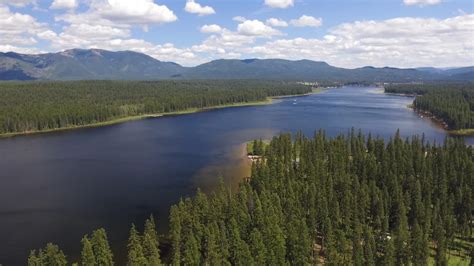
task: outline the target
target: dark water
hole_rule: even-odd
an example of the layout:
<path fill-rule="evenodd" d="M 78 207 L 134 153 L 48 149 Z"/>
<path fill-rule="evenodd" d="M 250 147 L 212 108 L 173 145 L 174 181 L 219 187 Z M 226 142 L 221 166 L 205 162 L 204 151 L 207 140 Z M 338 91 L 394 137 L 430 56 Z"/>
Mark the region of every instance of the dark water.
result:
<path fill-rule="evenodd" d="M 380 94 L 373 88 L 343 88 L 325 92 L 321 94 L 280 100 L 273 105 L 224 109 L 200 113 L 129 122 L 112 126 L 40 135 L 0 139 L 0 264 L 9 265 L 25 264 L 30 249 L 42 247 L 48 242 L 58 243 L 68 255 L 69 261 L 76 260 L 80 251 L 80 239 L 95 228 L 104 227 L 107 231 L 118 262 L 122 261 L 129 227 L 132 222 L 140 224 L 151 212 L 158 219 L 160 231 L 165 232 L 169 207 L 184 196 L 193 194 L 198 186 L 211 191 L 218 182 L 218 176 L 223 176 L 228 186 L 235 186 L 241 176 L 248 174 L 247 162 L 243 156 L 243 142 L 257 138 L 268 138 L 280 132 L 301 130 L 310 136 L 315 129 L 324 128 L 329 136 L 347 132 L 352 127 L 384 137 L 389 137 L 399 128 L 403 136 L 424 133 L 427 139 L 442 142 L 446 134 L 426 119 L 422 119 L 406 107 L 413 98 Z M 468 138 L 465 143 L 474 144 L 474 138 Z"/>

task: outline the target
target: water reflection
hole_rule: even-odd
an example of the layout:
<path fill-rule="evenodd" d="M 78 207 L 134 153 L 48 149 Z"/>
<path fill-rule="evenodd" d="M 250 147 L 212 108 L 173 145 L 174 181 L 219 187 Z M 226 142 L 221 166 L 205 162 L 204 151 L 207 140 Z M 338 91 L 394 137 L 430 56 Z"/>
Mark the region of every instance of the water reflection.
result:
<path fill-rule="evenodd" d="M 0 139 L 0 240 L 0 264 L 11 265 L 24 265 L 30 249 L 42 247 L 48 242 L 55 242 L 61 246 L 71 261 L 77 260 L 80 253 L 80 239 L 95 228 L 103 227 L 107 230 L 117 261 L 124 261 L 127 236 L 130 224 L 134 222 L 139 224 L 152 213 L 157 219 L 160 232 L 166 232 L 169 207 L 182 197 L 194 195 L 197 187 L 209 192 L 219 184 L 218 176 L 222 176 L 227 184 L 234 188 L 241 178 L 249 175 L 249 163 L 244 156 L 246 148 L 241 144 L 257 138 L 268 139 L 280 132 L 294 132 L 301 129 L 309 137 L 319 128 L 325 129 L 328 136 L 346 133 L 353 127 L 388 139 L 399 128 L 403 137 L 424 133 L 427 140 L 442 142 L 446 135 L 444 131 L 436 127 L 427 119 L 422 119 L 406 107 L 413 98 L 382 94 L 371 88 L 352 88 L 348 87 L 304 97 L 282 99 L 273 105 L 224 109 L 193 114 L 135 121 L 101 128 L 92 128 L 66 132 L 4 139 Z M 466 143 L 473 144 L 474 138 L 466 138 Z"/>

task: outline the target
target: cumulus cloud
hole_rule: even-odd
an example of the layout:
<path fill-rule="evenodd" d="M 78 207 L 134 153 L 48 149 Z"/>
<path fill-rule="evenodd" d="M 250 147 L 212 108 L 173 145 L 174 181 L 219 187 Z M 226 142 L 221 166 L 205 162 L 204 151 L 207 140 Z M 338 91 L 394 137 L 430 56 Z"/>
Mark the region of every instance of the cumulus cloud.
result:
<path fill-rule="evenodd" d="M 275 28 L 290 24 L 294 26 L 321 26 L 321 20 L 310 16 L 304 16 L 288 22 L 275 18 L 270 18 L 266 21 L 256 20 L 248 20 L 242 17 L 235 18 L 239 22 L 235 29 L 228 29 L 216 24 L 205 24 L 198 30 L 208 34 L 203 41 L 187 47 L 177 47 L 170 43 L 158 43 L 134 37 L 132 30 L 169 22 L 177 19 L 171 10 L 150 0 L 134 0 L 133 4 L 127 1 L 109 0 L 88 0 L 80 3 L 87 3 L 90 7 L 85 10 L 76 9 L 57 16 L 56 20 L 62 27 L 56 32 L 30 15 L 24 14 L 4 4 L 0 6 L 0 51 L 14 51 L 28 53 L 40 52 L 40 47 L 47 47 L 49 52 L 73 48 L 98 48 L 112 50 L 131 50 L 144 53 L 164 61 L 172 61 L 188 66 L 220 58 L 247 58 L 251 57 L 266 58 L 307 59 L 326 61 L 332 65 L 344 67 L 360 67 L 366 65 L 404 67 L 431 66 L 437 67 L 473 65 L 474 44 L 472 37 L 474 30 L 474 14 L 461 14 L 446 19 L 403 17 L 381 20 L 366 20 L 340 24 L 332 27 L 321 37 L 288 38 Z"/>
<path fill-rule="evenodd" d="M 290 22 L 293 26 L 300 27 L 318 27 L 322 25 L 322 19 L 313 17 L 312 16 L 302 15 L 300 18 L 291 20 Z"/>
<path fill-rule="evenodd" d="M 294 0 L 265 0 L 265 5 L 266 5 L 273 8 L 282 8 L 282 9 L 290 7 L 294 5 Z"/>
<path fill-rule="evenodd" d="M 137 0 L 131 1 L 113 0 L 109 0 L 105 2 L 99 1 L 93 3 L 91 7 L 95 13 L 104 18 L 116 22 L 121 22 L 131 24 L 157 24 L 173 22 L 177 20 L 176 15 L 167 6 L 155 4 L 153 0 Z"/>
<path fill-rule="evenodd" d="M 242 22 L 246 21 L 247 19 L 244 17 L 240 16 L 236 16 L 232 18 L 233 21 Z"/>
<path fill-rule="evenodd" d="M 0 4 L 1 4 L 9 5 L 17 7 L 22 7 L 26 6 L 30 4 L 35 4 L 36 1 L 34 0 L 0 0 Z"/>
<path fill-rule="evenodd" d="M 441 3 L 441 0 L 403 0 L 403 3 L 406 5 L 418 5 L 422 6 L 429 5 L 435 5 Z"/>
<path fill-rule="evenodd" d="M 473 65 L 474 44 L 471 37 L 474 30 L 474 15 L 470 14 L 441 20 L 432 18 L 397 18 L 381 21 L 360 21 L 342 24 L 330 30 L 328 34 L 322 38 L 307 39 L 303 38 L 283 39 L 268 42 L 262 45 L 247 48 L 246 53 L 258 55 L 265 57 L 280 57 L 292 59 L 302 59 L 302 58 L 327 61 L 332 64 L 344 67 L 359 67 L 364 65 L 406 67 L 425 66 L 434 66 Z"/>
<path fill-rule="evenodd" d="M 0 6 L 0 36 L 2 36 L 0 39 L 0 44 L 4 47 L 1 49 L 5 49 L 8 47 L 15 47 L 33 45 L 37 43 L 37 38 L 41 38 L 39 34 L 48 30 L 45 24 L 40 23 L 33 17 L 29 15 L 16 12 L 12 12 L 7 6 Z"/>
<path fill-rule="evenodd" d="M 208 6 L 202 6 L 194 0 L 187 0 L 185 7 L 185 11 L 189 13 L 198 14 L 199 16 L 203 16 L 208 15 L 215 14 L 215 10 L 212 7 Z"/>
<path fill-rule="evenodd" d="M 267 25 L 275 27 L 287 27 L 288 25 L 288 23 L 286 21 L 275 18 L 269 18 L 271 19 L 267 19 L 266 22 Z"/>
<path fill-rule="evenodd" d="M 237 32 L 243 35 L 254 36 L 268 36 L 279 35 L 282 33 L 277 30 L 269 26 L 258 20 L 247 20 L 238 25 Z"/>
<path fill-rule="evenodd" d="M 54 0 L 50 7 L 52 9 L 73 9 L 77 7 L 78 6 L 78 2 L 75 0 Z"/>
<path fill-rule="evenodd" d="M 222 31 L 222 29 L 219 25 L 213 24 L 209 25 L 205 25 L 201 27 L 200 31 L 204 33 L 218 33 Z"/>

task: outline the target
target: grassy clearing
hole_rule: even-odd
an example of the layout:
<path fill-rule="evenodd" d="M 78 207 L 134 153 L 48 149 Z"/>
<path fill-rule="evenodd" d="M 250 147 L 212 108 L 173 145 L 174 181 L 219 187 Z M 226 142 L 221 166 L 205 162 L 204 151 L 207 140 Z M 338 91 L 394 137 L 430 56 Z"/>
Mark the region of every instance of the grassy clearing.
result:
<path fill-rule="evenodd" d="M 471 251 L 474 247 L 474 237 L 472 236 L 470 237 L 468 236 L 464 238 L 455 237 L 453 243 L 451 243 L 447 252 L 446 257 L 449 265 L 458 266 L 470 266 L 471 260 Z M 428 265 L 435 265 L 435 252 L 434 247 L 431 247 L 430 253 L 430 257 L 428 259 Z"/>
<path fill-rule="evenodd" d="M 461 129 L 459 130 L 450 130 L 447 132 L 451 135 L 458 136 L 474 136 L 474 129 Z"/>
<path fill-rule="evenodd" d="M 262 155 L 260 154 L 255 154 L 255 141 L 250 141 L 246 143 L 246 150 L 248 155 Z M 268 145 L 269 147 L 270 141 L 270 140 L 261 140 L 261 145 L 260 149 L 266 149 Z M 259 142 L 260 141 L 257 141 L 257 145 Z"/>

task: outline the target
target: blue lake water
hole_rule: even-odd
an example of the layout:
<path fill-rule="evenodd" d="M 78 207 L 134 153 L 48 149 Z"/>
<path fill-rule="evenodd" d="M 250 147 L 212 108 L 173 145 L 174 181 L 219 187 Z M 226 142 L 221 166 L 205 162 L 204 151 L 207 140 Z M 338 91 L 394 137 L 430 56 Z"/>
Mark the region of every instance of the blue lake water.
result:
<path fill-rule="evenodd" d="M 386 138 L 394 134 L 398 128 L 403 136 L 424 133 L 427 140 L 442 142 L 446 136 L 445 132 L 427 119 L 423 119 L 406 107 L 414 98 L 383 94 L 377 88 L 361 87 L 343 87 L 308 96 L 281 99 L 270 105 L 221 109 L 192 114 L 134 121 L 105 127 L 11 138 L 0 140 L 0 258 L 0 264 L 11 265 L 25 264 L 30 249 L 43 247 L 47 242 L 58 243 L 68 256 L 70 262 L 77 261 L 80 251 L 80 238 L 98 227 L 105 227 L 118 262 L 123 260 L 129 228 L 133 221 L 141 226 L 145 218 L 153 213 L 162 233 L 167 230 L 168 208 L 184 196 L 193 195 L 198 186 L 209 192 L 218 185 L 220 175 L 227 185 L 235 187 L 240 178 L 248 174 L 248 163 L 242 143 L 257 138 L 268 139 L 280 132 L 294 132 L 301 130 L 308 135 L 321 128 L 330 136 L 348 132 L 352 127 Z M 474 144 L 474 138 L 465 138 L 467 144 Z"/>

